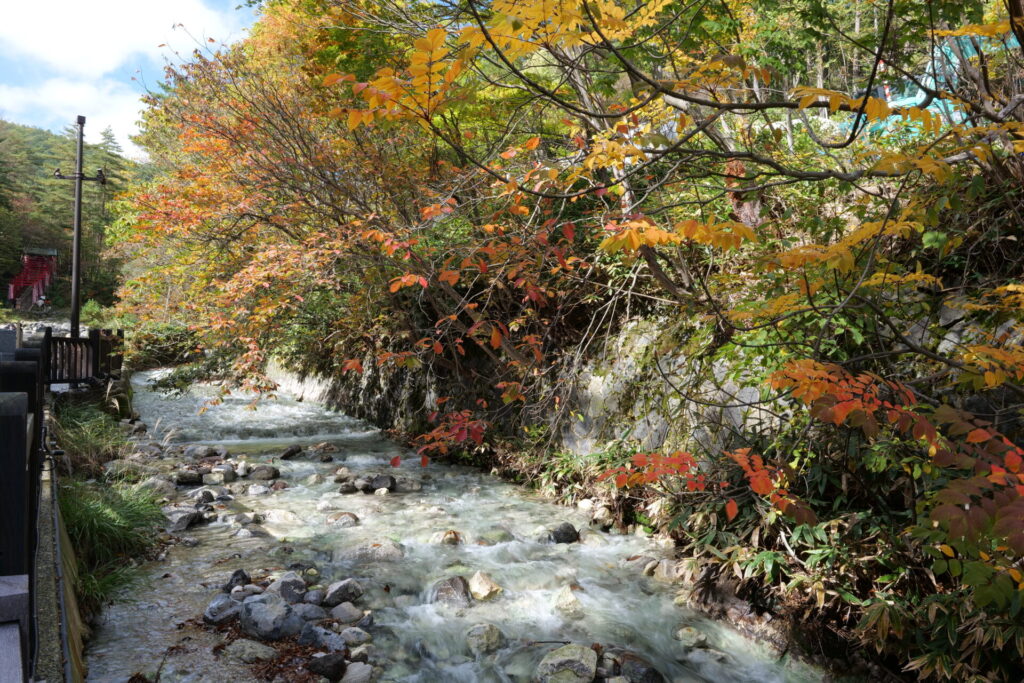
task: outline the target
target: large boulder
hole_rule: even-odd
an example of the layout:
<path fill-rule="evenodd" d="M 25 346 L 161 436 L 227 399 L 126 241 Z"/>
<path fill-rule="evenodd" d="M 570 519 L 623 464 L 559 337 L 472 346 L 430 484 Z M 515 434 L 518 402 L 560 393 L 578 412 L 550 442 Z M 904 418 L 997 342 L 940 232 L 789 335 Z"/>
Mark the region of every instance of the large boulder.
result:
<path fill-rule="evenodd" d="M 291 606 L 279 598 L 275 598 L 271 596 L 259 595 L 247 599 L 242 604 L 240 614 L 240 624 L 243 631 L 250 636 L 264 640 L 277 640 L 300 633 L 305 623 L 301 616 L 294 611 Z"/>
<path fill-rule="evenodd" d="M 437 581 L 431 588 L 430 593 L 430 603 L 439 602 L 462 607 L 466 607 L 470 605 L 472 600 L 468 583 L 464 577 L 460 576 L 455 576 Z"/>
<path fill-rule="evenodd" d="M 597 653 L 592 649 L 583 645 L 575 644 L 568 644 L 549 653 L 545 656 L 537 667 L 535 679 L 538 683 L 591 683 L 596 675 L 597 663 Z"/>
<path fill-rule="evenodd" d="M 326 607 L 334 607 L 342 603 L 347 602 L 351 603 L 361 597 L 364 591 L 361 585 L 355 579 L 349 578 L 347 579 L 330 584 L 326 590 L 322 604 Z"/>

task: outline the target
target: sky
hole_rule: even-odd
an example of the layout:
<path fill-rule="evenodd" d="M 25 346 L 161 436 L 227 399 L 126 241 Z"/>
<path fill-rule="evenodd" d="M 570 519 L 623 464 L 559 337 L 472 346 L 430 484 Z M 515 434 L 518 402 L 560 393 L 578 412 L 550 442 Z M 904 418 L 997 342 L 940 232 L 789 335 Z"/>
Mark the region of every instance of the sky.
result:
<path fill-rule="evenodd" d="M 166 62 L 182 62 L 198 47 L 208 48 L 240 39 L 255 19 L 252 9 L 238 6 L 243 0 L 0 0 L 0 119 L 60 132 L 80 115 L 86 116 L 85 134 L 87 142 L 98 142 L 102 130 L 109 126 L 127 155 L 138 159 L 145 156 L 131 141 L 143 106 L 139 98 L 148 90 L 157 90 Z"/>

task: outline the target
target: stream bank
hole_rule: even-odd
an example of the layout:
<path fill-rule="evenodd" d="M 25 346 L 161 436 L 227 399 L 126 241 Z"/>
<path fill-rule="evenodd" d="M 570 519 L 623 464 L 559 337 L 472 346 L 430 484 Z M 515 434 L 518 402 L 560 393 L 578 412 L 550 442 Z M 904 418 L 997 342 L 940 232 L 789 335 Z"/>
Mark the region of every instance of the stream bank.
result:
<path fill-rule="evenodd" d="M 644 537 L 607 532 L 593 522 L 594 509 L 558 507 L 530 492 L 472 468 L 433 463 L 421 468 L 411 453 L 363 422 L 290 397 L 249 408 L 251 396 L 233 395 L 199 415 L 198 409 L 218 391 L 202 385 L 182 397 L 164 397 L 145 387 L 153 372 L 134 377 L 135 407 L 150 430 L 129 457 L 107 464 L 110 470 L 131 471 L 165 498 L 170 534 L 177 540 L 159 560 L 142 565 L 142 580 L 102 614 L 87 653 L 91 680 L 126 680 L 137 674 L 162 681 L 249 680 L 317 680 L 309 669 L 339 663 L 348 669 L 340 680 L 479 681 L 559 680 L 573 670 L 573 680 L 764 681 L 822 680 L 821 673 L 792 660 L 683 605 L 669 545 Z"/>

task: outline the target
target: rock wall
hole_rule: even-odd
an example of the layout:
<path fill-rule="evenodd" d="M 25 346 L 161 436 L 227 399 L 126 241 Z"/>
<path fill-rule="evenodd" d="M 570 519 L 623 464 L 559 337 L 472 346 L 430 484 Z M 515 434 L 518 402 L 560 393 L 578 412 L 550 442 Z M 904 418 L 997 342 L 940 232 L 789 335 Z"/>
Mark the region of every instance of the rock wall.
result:
<path fill-rule="evenodd" d="M 714 362 L 687 355 L 684 344 L 663 320 L 639 319 L 625 324 L 618 333 L 606 337 L 603 346 L 561 371 L 560 410 L 548 419 L 555 436 L 553 447 L 584 457 L 623 441 L 642 450 L 677 449 L 713 452 L 743 444 L 746 437 L 773 426 L 772 413 L 760 405 L 759 379 L 738 375 L 725 361 Z M 457 395 L 466 389 L 436 376 L 426 369 L 382 368 L 367 357 L 362 374 L 349 373 L 335 381 L 312 373 L 300 374 L 272 361 L 268 373 L 283 389 L 306 399 L 320 402 L 384 428 L 416 433 L 426 427 L 424 416 L 436 408 L 436 398 L 441 395 Z"/>

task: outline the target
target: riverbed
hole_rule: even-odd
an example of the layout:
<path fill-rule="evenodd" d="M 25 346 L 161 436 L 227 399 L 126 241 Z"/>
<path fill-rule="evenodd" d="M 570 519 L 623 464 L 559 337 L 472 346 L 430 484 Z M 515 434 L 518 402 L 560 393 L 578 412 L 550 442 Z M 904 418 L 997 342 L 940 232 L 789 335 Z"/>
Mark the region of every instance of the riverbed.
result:
<path fill-rule="evenodd" d="M 633 652 L 667 680 L 762 683 L 821 680 L 816 671 L 777 655 L 729 627 L 673 602 L 678 587 L 642 574 L 642 562 L 669 556 L 672 549 L 645 537 L 590 530 L 588 511 L 554 505 L 534 493 L 476 469 L 431 462 L 421 468 L 419 456 L 362 422 L 290 396 L 254 403 L 251 396 L 233 393 L 217 405 L 207 405 L 219 392 L 214 385 L 201 385 L 184 395 L 166 396 L 150 390 L 148 383 L 160 370 L 134 376 L 134 406 L 161 446 L 164 460 L 177 459 L 186 443 L 225 448 L 232 463 L 273 463 L 288 488 L 273 491 L 243 477 L 227 485 L 231 492 L 212 503 L 217 519 L 174 534 L 185 541 L 169 546 L 162 558 L 142 565 L 139 580 L 102 613 L 86 652 L 90 681 L 126 681 L 136 672 L 161 681 L 257 681 L 253 669 L 220 653 L 226 635 L 195 622 L 234 570 L 243 568 L 253 576 L 273 578 L 292 569 L 323 585 L 354 577 L 365 590 L 357 605 L 371 615 L 364 629 L 372 638 L 369 662 L 378 681 L 531 681 L 543 656 L 567 641 Z M 436 601 L 430 587 L 442 579 L 485 572 L 501 589 L 497 596 L 463 605 Z M 334 477 L 341 466 L 356 476 L 394 475 L 406 485 L 385 495 L 341 494 Z M 490 652 L 474 654 L 467 646 L 467 631 L 478 624 L 492 624 L 503 632 L 502 646 Z M 545 531 L 565 521 L 582 532 L 578 543 L 551 543 Z M 680 642 L 675 634 L 689 626 L 704 638 L 697 646 Z M 288 446 L 302 446 L 302 454 L 289 461 L 278 457 Z M 339 526 L 339 512 L 353 513 L 359 524 Z M 400 555 L 358 550 L 398 547 Z M 179 485 L 178 496 L 192 489 Z"/>

